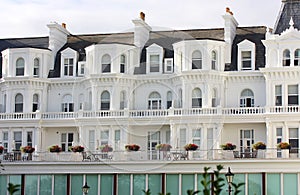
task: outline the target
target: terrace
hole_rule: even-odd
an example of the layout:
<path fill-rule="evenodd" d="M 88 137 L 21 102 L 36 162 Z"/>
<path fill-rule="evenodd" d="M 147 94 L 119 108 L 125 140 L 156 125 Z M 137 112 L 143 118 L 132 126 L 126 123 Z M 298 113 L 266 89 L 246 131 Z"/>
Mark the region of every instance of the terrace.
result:
<path fill-rule="evenodd" d="M 98 151 L 76 152 L 61 152 L 57 153 L 45 152 L 35 152 L 31 154 L 23 153 L 19 151 L 15 151 L 7 153 L 0 155 L 0 159 L 7 163 L 22 162 L 108 162 L 119 162 L 142 161 L 164 161 L 168 162 L 177 161 L 208 161 L 231 160 L 258 160 L 299 159 L 299 149 L 294 149 L 290 150 L 286 149 L 268 148 L 265 150 L 250 150 L 246 151 L 230 150 L 220 150 L 222 149 L 207 150 L 185 151 L 181 150 L 159 151 L 122 151 L 104 152 Z"/>
<path fill-rule="evenodd" d="M 8 120 L 41 119 L 45 120 L 50 119 L 65 119 L 104 118 L 142 118 L 157 117 L 180 116 L 192 116 L 196 115 L 211 116 L 228 116 L 247 115 L 251 116 L 267 114 L 279 114 L 296 113 L 300 113 L 300 106 L 277 106 L 273 107 L 253 107 L 223 108 L 219 107 L 215 108 L 203 108 L 181 109 L 177 109 L 153 110 L 109 110 L 89 111 L 67 112 L 48 112 L 40 113 L 42 112 L 24 113 L 0 113 L 0 120 Z"/>

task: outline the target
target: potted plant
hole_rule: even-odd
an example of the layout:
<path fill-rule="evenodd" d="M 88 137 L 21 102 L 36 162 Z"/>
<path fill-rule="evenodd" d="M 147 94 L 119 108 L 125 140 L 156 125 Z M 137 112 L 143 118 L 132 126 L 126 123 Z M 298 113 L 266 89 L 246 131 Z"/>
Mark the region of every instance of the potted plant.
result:
<path fill-rule="evenodd" d="M 221 145 L 222 150 L 232 150 L 236 149 L 236 145 L 233 144 L 228 142 L 228 143 Z"/>
<path fill-rule="evenodd" d="M 0 146 L 0 154 L 2 154 L 4 150 L 4 147 L 2 146 Z"/>
<path fill-rule="evenodd" d="M 289 150 L 291 149 L 291 145 L 289 143 L 285 142 L 281 142 L 277 144 L 277 148 L 281 150 L 281 157 L 284 158 L 289 158 Z"/>
<path fill-rule="evenodd" d="M 100 152 L 112 152 L 113 150 L 112 146 L 111 146 L 107 144 L 103 145 L 98 148 L 102 151 Z"/>
<path fill-rule="evenodd" d="M 171 151 L 169 150 L 173 147 L 169 144 L 158 144 L 155 146 L 156 150 L 163 151 Z"/>
<path fill-rule="evenodd" d="M 265 156 L 266 144 L 262 142 L 258 142 L 254 144 L 253 144 L 252 148 L 257 151 L 254 152 L 257 152 L 257 158 L 265 158 Z"/>
<path fill-rule="evenodd" d="M 35 148 L 31 146 L 25 146 L 20 148 L 21 150 L 21 152 L 26 153 L 30 153 L 30 154 L 34 152 L 35 150 Z"/>
<path fill-rule="evenodd" d="M 62 148 L 59 146 L 57 145 L 53 145 L 48 148 L 49 152 L 53 153 L 57 152 L 55 153 L 58 153 L 62 151 Z"/>
<path fill-rule="evenodd" d="M 185 144 L 184 149 L 187 151 L 194 151 L 198 149 L 198 145 L 191 143 L 186 145 Z"/>
<path fill-rule="evenodd" d="M 75 146 L 71 146 L 70 149 L 72 152 L 83 152 L 84 151 L 84 147 L 79 145 Z"/>
<path fill-rule="evenodd" d="M 128 151 L 138 151 L 140 148 L 140 146 L 136 144 L 127 144 L 129 145 L 125 145 L 125 149 Z"/>
<path fill-rule="evenodd" d="M 266 144 L 262 142 L 258 142 L 254 144 L 253 143 L 253 147 L 252 145 L 253 149 L 258 150 L 265 150 L 266 148 Z"/>
<path fill-rule="evenodd" d="M 277 148 L 280 149 L 291 149 L 291 145 L 289 143 L 285 142 L 279 142 L 281 143 L 277 144 Z"/>

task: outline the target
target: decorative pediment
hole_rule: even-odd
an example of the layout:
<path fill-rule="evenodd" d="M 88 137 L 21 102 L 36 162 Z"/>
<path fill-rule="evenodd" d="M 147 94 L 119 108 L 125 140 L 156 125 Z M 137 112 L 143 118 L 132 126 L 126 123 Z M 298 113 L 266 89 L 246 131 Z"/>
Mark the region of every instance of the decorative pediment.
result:
<path fill-rule="evenodd" d="M 246 39 L 237 44 L 239 48 L 250 48 L 256 45 L 255 44 L 255 43 L 252 42 Z"/>
<path fill-rule="evenodd" d="M 153 44 L 148 47 L 147 46 L 147 51 L 159 51 L 163 49 L 162 47 L 155 43 L 153 43 Z"/>
<path fill-rule="evenodd" d="M 63 54 L 74 54 L 77 52 L 75 50 L 69 47 L 60 52 Z"/>

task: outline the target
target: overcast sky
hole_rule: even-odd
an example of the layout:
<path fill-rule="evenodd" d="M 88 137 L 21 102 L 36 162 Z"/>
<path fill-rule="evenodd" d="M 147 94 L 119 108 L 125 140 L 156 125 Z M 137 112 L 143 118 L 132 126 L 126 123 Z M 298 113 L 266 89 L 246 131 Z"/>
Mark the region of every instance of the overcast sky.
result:
<path fill-rule="evenodd" d="M 273 28 L 279 11 L 281 6 L 281 0 L 0 0 L 1 11 L 0 12 L 0 38 L 28 37 L 37 36 L 48 36 L 47 24 L 54 21 L 58 23 L 66 23 L 69 31 L 73 34 L 85 34 L 102 33 L 123 32 L 133 28 L 131 20 L 138 17 L 141 10 L 146 14 L 146 21 L 150 26 L 181 30 L 183 29 L 210 28 L 223 28 L 223 22 L 222 16 L 225 12 L 225 8 L 229 6 L 240 26 L 256 26 L 261 25 Z"/>

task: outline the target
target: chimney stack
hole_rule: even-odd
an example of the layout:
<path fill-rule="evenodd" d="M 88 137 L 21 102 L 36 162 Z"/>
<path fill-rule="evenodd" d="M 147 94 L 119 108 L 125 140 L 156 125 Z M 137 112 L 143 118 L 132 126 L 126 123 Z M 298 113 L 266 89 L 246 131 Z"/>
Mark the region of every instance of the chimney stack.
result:
<path fill-rule="evenodd" d="M 135 24 L 134 33 L 134 43 L 137 47 L 142 48 L 143 48 L 145 44 L 148 40 L 149 38 L 149 34 L 152 29 L 145 21 L 145 14 L 142 12 L 140 12 L 140 18 L 138 18 L 131 21 Z"/>

